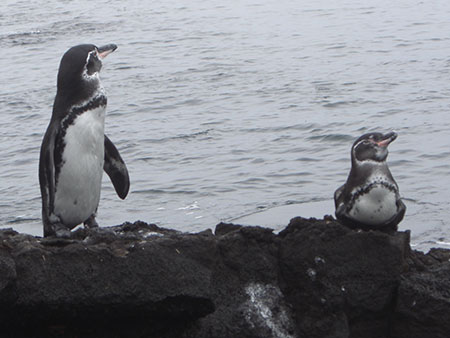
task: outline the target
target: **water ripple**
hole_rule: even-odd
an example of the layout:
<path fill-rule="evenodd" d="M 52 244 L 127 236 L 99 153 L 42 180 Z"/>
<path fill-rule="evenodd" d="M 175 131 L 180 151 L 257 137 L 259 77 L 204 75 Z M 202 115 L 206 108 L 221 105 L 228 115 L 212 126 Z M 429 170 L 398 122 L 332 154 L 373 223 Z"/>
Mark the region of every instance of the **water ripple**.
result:
<path fill-rule="evenodd" d="M 243 1 L 236 3 L 194 0 L 185 5 L 170 1 L 157 3 L 106 1 L 99 12 L 97 2 L 60 2 L 49 0 L 30 2 L 3 0 L 0 16 L 0 45 L 7 53 L 0 60 L 2 75 L 0 102 L 2 113 L 0 128 L 1 176 L 0 191 L 4 197 L 0 210 L 0 223 L 36 226 L 36 220 L 40 218 L 40 203 L 37 170 L 40 142 L 48 124 L 55 91 L 57 67 L 61 56 L 69 46 L 87 42 L 99 44 L 113 42 L 120 48 L 105 60 L 101 76 L 108 95 L 107 132 L 127 162 L 131 179 L 131 192 L 125 201 L 118 199 L 106 175 L 98 215 L 101 224 L 110 225 L 139 218 L 148 221 L 192 231 L 214 226 L 214 222 L 258 210 L 259 206 L 282 206 L 289 201 L 331 200 L 335 188 L 344 183 L 350 168 L 350 147 L 358 136 L 368 131 L 396 130 L 400 136 L 390 147 L 389 164 L 407 202 L 408 211 L 401 226 L 411 229 L 418 248 L 450 242 L 450 233 L 442 223 L 450 217 L 448 184 L 450 161 L 450 140 L 448 114 L 450 56 L 449 31 L 450 3 L 440 2 L 438 12 L 433 2 L 414 1 L 378 2 L 369 6 L 358 0 L 339 5 L 321 2 L 298 2 L 291 0 L 276 3 Z M 184 211 L 180 208 L 195 204 L 199 209 Z"/>

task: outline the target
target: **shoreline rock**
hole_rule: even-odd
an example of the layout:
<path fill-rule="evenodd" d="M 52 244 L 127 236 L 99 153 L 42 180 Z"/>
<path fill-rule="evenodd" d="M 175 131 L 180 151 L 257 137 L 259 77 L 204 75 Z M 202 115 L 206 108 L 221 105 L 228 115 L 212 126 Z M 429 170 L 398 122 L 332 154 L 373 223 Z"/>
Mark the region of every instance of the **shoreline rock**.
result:
<path fill-rule="evenodd" d="M 0 337 L 20 336 L 25 337 L 146 337 L 189 338 L 268 337 L 285 338 L 308 337 L 400 337 L 447 337 L 450 330 L 450 250 L 436 249 L 426 254 L 411 249 L 409 232 L 382 233 L 350 230 L 330 217 L 318 220 L 296 217 L 277 235 L 271 229 L 219 223 L 214 234 L 209 230 L 197 234 L 183 233 L 138 221 L 107 228 L 77 230 L 70 239 L 42 238 L 21 234 L 7 229 L 0 232 Z"/>

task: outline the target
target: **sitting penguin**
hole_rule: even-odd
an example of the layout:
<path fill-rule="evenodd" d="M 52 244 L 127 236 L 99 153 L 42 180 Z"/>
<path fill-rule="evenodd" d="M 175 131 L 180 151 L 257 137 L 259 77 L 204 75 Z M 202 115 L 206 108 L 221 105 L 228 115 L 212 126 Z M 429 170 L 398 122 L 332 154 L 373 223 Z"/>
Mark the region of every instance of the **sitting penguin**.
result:
<path fill-rule="evenodd" d="M 354 143 L 351 150 L 351 156 L 352 166 L 346 183 L 336 190 L 334 196 L 337 219 L 347 226 L 368 230 L 374 229 L 395 231 L 399 222 L 403 219 L 406 208 L 400 197 L 398 186 L 393 177 L 386 162 L 388 154 L 388 145 L 397 138 L 397 133 L 391 132 L 386 134 L 376 133 L 367 133 L 358 138 Z"/>

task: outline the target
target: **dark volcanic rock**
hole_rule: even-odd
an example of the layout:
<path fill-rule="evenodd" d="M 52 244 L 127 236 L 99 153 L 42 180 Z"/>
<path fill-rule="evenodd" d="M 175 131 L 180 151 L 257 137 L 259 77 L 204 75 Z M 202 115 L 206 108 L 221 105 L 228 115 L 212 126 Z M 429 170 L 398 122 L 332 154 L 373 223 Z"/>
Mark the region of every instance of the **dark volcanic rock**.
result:
<path fill-rule="evenodd" d="M 223 338 L 232 337 L 295 337 L 291 317 L 283 295 L 278 286 L 279 271 L 278 266 L 278 246 L 277 239 L 272 230 L 258 227 L 244 227 L 219 224 L 216 229 L 216 234 L 221 233 L 216 239 L 218 251 L 215 264 L 212 270 L 212 284 L 211 288 L 216 309 L 214 313 L 201 320 L 197 330 L 189 332 L 186 337 L 206 338 L 211 337 Z"/>
<path fill-rule="evenodd" d="M 210 264 L 215 248 L 214 236 L 181 235 L 174 233 L 162 236 L 153 225 L 130 233 L 126 226 L 87 232 L 83 240 L 36 239 L 16 234 L 4 241 L 11 249 L 7 258 L 15 263 L 15 280 L 13 288 L 16 295 L 13 303 L 7 299 L 10 306 L 2 311 L 0 326 L 6 331 L 24 330 L 23 335 L 46 336 L 54 327 L 66 334 L 72 332 L 86 336 L 132 336 L 161 336 L 167 332 L 182 332 L 189 323 L 215 310 L 210 294 Z M 74 239 L 81 234 L 74 233 Z"/>
<path fill-rule="evenodd" d="M 444 264 L 431 267 L 428 271 L 416 273 L 408 274 L 402 278 L 398 294 L 398 301 L 395 315 L 394 326 L 394 337 L 405 338 L 420 338 L 425 337 L 442 338 L 446 338 L 450 337 L 450 262 L 447 260 Z"/>
<path fill-rule="evenodd" d="M 239 338 L 353 337 L 357 338 L 450 337 L 450 307 L 450 251 L 441 249 L 425 254 L 409 250 L 409 232 L 388 233 L 351 230 L 328 217 L 322 220 L 295 218 L 278 236 L 269 229 L 220 223 L 214 233 L 208 230 L 198 234 L 188 234 L 161 228 L 141 222 L 127 223 L 116 227 L 75 231 L 70 239 L 36 238 L 7 230 L 0 231 L 0 337 L 94 337 Z"/>
<path fill-rule="evenodd" d="M 404 262 L 405 245 L 410 235 L 403 233 L 396 233 L 393 237 L 381 232 L 356 232 L 331 221 L 306 221 L 301 218 L 293 218 L 286 229 L 279 234 L 284 239 L 281 246 L 280 259 L 284 284 L 283 290 L 295 309 L 296 321 L 303 336 L 314 337 L 388 337 L 390 329 L 389 324 L 396 292 Z"/>

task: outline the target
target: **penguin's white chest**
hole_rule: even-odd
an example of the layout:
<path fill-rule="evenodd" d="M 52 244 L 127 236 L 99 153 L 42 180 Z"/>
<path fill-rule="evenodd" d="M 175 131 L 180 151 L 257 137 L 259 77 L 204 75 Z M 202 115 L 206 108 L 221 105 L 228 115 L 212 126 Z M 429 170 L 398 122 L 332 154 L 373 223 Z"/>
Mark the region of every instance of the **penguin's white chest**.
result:
<path fill-rule="evenodd" d="M 67 226 L 72 228 L 88 219 L 96 210 L 99 203 L 104 161 L 104 132 L 105 106 L 101 106 L 78 115 L 67 129 L 64 139 L 65 145 L 62 156 L 62 163 L 56 187 L 54 206 L 54 212 L 62 221 Z"/>
<path fill-rule="evenodd" d="M 397 214 L 396 196 L 395 192 L 382 185 L 376 185 L 369 191 L 359 196 L 354 203 L 354 204 L 349 213 L 352 218 L 362 223 L 370 225 L 377 225 L 386 222 Z"/>

